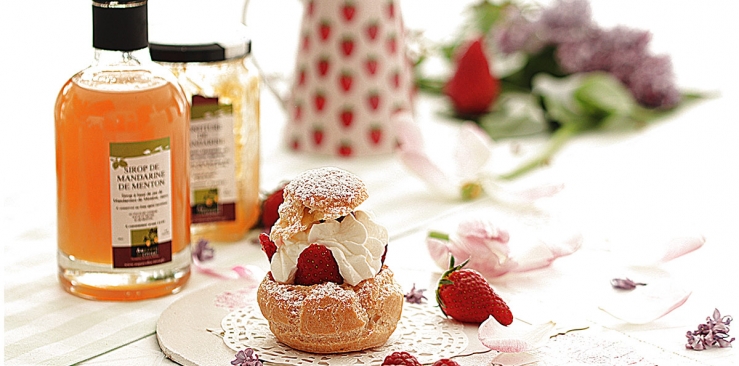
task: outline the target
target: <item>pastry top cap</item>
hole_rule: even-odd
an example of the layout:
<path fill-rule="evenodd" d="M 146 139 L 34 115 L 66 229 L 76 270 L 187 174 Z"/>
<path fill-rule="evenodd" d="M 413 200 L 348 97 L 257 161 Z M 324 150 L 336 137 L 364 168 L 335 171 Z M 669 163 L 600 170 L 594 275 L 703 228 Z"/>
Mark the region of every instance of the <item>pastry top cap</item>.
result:
<path fill-rule="evenodd" d="M 312 223 L 322 220 L 336 219 L 349 214 L 369 197 L 364 183 L 355 175 L 347 171 L 332 167 L 323 167 L 303 172 L 285 186 L 283 195 L 284 201 L 279 208 L 279 219 L 272 228 L 270 236 L 273 241 L 279 238 L 284 240 L 295 234 L 308 228 Z"/>

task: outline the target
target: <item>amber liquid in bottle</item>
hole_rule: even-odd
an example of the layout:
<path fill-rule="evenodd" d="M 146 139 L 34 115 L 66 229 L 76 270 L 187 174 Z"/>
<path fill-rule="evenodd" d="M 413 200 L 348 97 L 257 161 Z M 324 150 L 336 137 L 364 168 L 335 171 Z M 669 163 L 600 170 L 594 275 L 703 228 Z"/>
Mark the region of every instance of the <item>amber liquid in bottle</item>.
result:
<path fill-rule="evenodd" d="M 233 150 L 226 153 L 230 156 L 221 156 L 222 161 L 233 160 L 233 171 L 228 172 L 235 183 L 236 195 L 233 206 L 235 215 L 232 219 L 198 222 L 193 215 L 191 230 L 194 240 L 201 238 L 217 242 L 234 242 L 242 239 L 259 218 L 260 209 L 259 180 L 259 82 L 257 77 L 245 69 L 242 59 L 221 62 L 186 64 L 167 64 L 187 93 L 208 98 L 216 98 L 220 106 L 230 106 L 232 132 L 225 134 L 226 138 L 233 141 Z M 197 191 L 203 180 L 192 176 L 211 173 L 215 168 L 200 165 L 204 159 L 192 156 L 191 164 L 197 164 L 202 166 L 191 168 L 191 190 Z M 198 143 L 198 131 L 199 119 L 193 114 L 191 137 L 191 143 Z M 191 197 L 191 205 L 197 210 L 197 198 Z M 193 146 L 191 152 L 196 154 L 201 150 Z"/>
<path fill-rule="evenodd" d="M 60 283 L 65 290 L 81 297 L 102 300 L 135 300 L 161 296 L 178 291 L 189 278 L 190 255 L 189 206 L 189 106 L 181 89 L 170 81 L 158 77 L 145 70 L 130 67 L 122 71 L 101 70 L 90 68 L 74 76 L 63 86 L 57 99 L 55 110 L 58 217 L 58 258 Z M 143 198 L 142 205 L 168 200 L 172 211 L 163 213 L 170 216 L 171 231 L 161 232 L 171 239 L 171 258 L 163 263 L 130 267 L 114 266 L 112 210 L 122 210 L 135 207 L 133 203 L 119 204 L 112 202 L 111 175 L 116 174 L 125 177 L 123 169 L 111 170 L 111 146 L 139 142 L 156 141 L 167 140 L 170 157 L 166 175 L 171 174 L 170 189 L 161 193 L 160 201 L 149 201 L 147 197 Z M 141 213 L 131 213 L 146 221 L 147 209 Z M 156 185 L 158 181 L 142 180 L 141 184 Z M 136 194 L 132 193 L 131 200 L 136 200 Z M 142 249 L 144 255 L 152 254 Z M 143 177 L 132 173 L 132 177 Z"/>

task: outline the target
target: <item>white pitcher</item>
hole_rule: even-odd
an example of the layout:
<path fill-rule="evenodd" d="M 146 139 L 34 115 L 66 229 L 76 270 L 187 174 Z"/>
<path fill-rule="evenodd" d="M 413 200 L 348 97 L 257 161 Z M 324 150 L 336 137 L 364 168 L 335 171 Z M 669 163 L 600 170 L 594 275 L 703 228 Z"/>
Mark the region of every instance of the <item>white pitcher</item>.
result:
<path fill-rule="evenodd" d="M 397 134 L 394 121 L 398 111 L 412 111 L 413 78 L 411 61 L 407 57 L 403 22 L 398 0 L 304 0 L 297 53 L 292 80 L 287 97 L 283 100 L 287 116 L 283 142 L 293 151 L 346 157 L 376 155 L 392 153 L 397 145 Z"/>

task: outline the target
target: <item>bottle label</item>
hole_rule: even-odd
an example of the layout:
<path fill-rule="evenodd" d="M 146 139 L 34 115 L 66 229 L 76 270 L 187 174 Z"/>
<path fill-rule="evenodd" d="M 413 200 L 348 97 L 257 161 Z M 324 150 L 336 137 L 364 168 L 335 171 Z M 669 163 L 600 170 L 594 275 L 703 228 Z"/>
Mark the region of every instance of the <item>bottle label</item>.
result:
<path fill-rule="evenodd" d="M 171 181 L 170 139 L 168 137 L 144 142 L 110 143 L 110 175 L 111 225 L 114 268 L 127 268 L 149 266 L 170 262 L 172 258 Z"/>
<path fill-rule="evenodd" d="M 233 107 L 229 104 L 219 104 L 218 98 L 208 98 L 196 95 L 192 100 L 190 140 L 191 188 L 191 220 L 193 224 L 229 221 L 235 221 L 237 196 L 234 126 Z"/>

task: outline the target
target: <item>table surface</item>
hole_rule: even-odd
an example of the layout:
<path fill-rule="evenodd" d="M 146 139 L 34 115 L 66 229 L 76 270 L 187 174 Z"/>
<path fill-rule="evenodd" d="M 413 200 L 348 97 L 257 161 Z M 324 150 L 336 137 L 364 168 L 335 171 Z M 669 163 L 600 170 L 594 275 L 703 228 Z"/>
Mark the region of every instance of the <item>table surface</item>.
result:
<path fill-rule="evenodd" d="M 715 96 L 637 132 L 614 135 L 585 135 L 569 143 L 547 167 L 514 183 L 521 187 L 548 182 L 563 183 L 565 190 L 526 209 L 504 206 L 489 197 L 465 203 L 436 196 L 394 156 L 347 159 L 297 155 L 278 144 L 285 117 L 273 95 L 262 92 L 261 187 L 265 191 L 309 168 L 331 164 L 354 172 L 365 180 L 371 196 L 362 206 L 374 213 L 390 232 L 391 248 L 388 260 L 404 289 L 416 285 L 432 289 L 440 272 L 426 252 L 424 238 L 429 230 L 451 230 L 464 218 L 481 215 L 557 223 L 580 232 L 584 240 L 581 250 L 543 270 L 493 279 L 492 283 L 520 316 L 549 320 L 565 318 L 591 322 L 641 343 L 655 355 L 668 354 L 687 365 L 737 365 L 736 349 L 684 350 L 686 330 L 692 330 L 718 307 L 724 314 L 738 314 L 736 295 L 736 226 L 739 221 L 739 157 L 737 105 L 739 101 L 739 74 L 732 51 L 739 42 L 736 17 L 739 7 L 733 0 L 689 1 L 596 1 L 592 2 L 593 17 L 603 26 L 626 25 L 652 31 L 652 51 L 671 55 L 679 85 L 685 89 L 715 92 Z M 89 301 L 66 294 L 57 283 L 53 106 L 60 85 L 91 60 L 89 2 L 14 2 L 4 2 L 1 18 L 4 66 L 2 73 L 6 133 L 2 134 L 2 218 L 0 226 L 9 237 L 4 246 L 4 364 L 170 365 L 156 342 L 155 323 L 171 303 L 222 280 L 195 271 L 181 294 L 127 304 Z M 684 305 L 659 320 L 643 325 L 626 324 L 598 310 L 596 291 L 609 289 L 607 280 L 624 272 L 613 256 L 628 250 L 637 259 L 646 244 L 667 240 L 687 232 L 700 234 L 707 240 L 701 249 L 660 266 L 657 270 L 693 293 Z M 252 0 L 248 19 L 255 39 L 254 53 L 267 74 L 285 74 L 291 70 L 301 9 L 298 1 L 282 6 Z M 443 39 L 455 31 L 467 2 L 405 0 L 400 3 L 408 29 L 423 29 L 430 39 Z M 418 100 L 416 119 L 437 154 L 443 154 L 460 125 L 439 115 L 442 100 L 424 95 Z M 238 264 L 267 267 L 252 236 L 234 244 L 215 244 L 216 258 L 210 265 L 225 269 Z M 535 150 L 543 141 L 534 139 L 500 142 L 500 146 Z M 212 3 L 229 9 L 242 1 L 224 0 Z"/>

